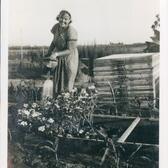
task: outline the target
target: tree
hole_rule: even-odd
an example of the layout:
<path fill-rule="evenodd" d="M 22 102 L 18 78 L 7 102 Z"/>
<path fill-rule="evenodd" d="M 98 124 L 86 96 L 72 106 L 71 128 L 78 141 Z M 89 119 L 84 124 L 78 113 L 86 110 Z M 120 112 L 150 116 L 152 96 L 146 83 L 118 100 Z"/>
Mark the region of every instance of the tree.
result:
<path fill-rule="evenodd" d="M 146 42 L 147 48 L 143 51 L 146 52 L 159 52 L 160 44 L 160 17 L 158 13 L 156 16 L 156 20 L 154 22 L 151 27 L 153 31 L 154 35 L 150 37 L 152 40 L 152 42 L 148 42 L 148 41 Z"/>
<path fill-rule="evenodd" d="M 153 35 L 151 38 L 154 43 L 159 45 L 160 43 L 160 17 L 158 13 L 156 16 L 156 19 L 151 27 L 154 33 L 154 37 Z"/>

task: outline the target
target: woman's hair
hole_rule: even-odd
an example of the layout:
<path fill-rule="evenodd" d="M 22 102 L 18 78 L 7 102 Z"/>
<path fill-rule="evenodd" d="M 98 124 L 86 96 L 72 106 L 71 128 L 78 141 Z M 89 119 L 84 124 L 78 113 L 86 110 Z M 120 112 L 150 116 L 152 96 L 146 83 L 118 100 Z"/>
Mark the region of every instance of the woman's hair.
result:
<path fill-rule="evenodd" d="M 65 14 L 68 14 L 70 18 L 71 21 L 69 22 L 72 23 L 71 16 L 71 14 L 66 10 L 61 10 L 59 14 L 56 18 L 57 21 L 59 21 L 59 17 Z"/>

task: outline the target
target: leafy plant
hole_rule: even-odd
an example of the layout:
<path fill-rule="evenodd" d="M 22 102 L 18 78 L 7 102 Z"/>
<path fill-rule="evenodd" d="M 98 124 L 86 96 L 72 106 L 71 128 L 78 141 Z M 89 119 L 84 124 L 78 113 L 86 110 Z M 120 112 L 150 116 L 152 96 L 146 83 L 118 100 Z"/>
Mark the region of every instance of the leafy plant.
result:
<path fill-rule="evenodd" d="M 59 136 L 70 137 L 76 137 L 95 138 L 96 134 L 93 129 L 93 115 L 94 109 L 96 106 L 97 91 L 94 85 L 81 89 L 75 89 L 71 92 L 61 93 L 63 94 L 58 95 L 56 99 L 47 98 L 38 103 L 31 103 L 23 104 L 23 106 L 17 110 L 17 131 L 22 138 L 22 141 L 19 142 L 25 151 L 26 156 L 27 157 L 23 159 L 25 164 L 31 167 L 35 167 L 43 162 L 46 167 L 59 167 L 61 161 L 58 161 L 57 152 L 59 141 Z"/>

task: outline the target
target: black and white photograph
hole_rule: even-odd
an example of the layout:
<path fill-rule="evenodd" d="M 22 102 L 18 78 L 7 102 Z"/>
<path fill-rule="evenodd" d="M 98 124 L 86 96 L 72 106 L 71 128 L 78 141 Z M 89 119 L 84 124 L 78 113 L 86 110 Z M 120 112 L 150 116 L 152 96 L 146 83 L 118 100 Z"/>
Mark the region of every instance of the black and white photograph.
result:
<path fill-rule="evenodd" d="M 8 87 L 8 126 L 7 133 L 8 145 L 7 160 L 8 168 L 159 168 L 159 131 L 160 97 L 160 13 L 159 0 L 62 0 L 8 0 Z"/>

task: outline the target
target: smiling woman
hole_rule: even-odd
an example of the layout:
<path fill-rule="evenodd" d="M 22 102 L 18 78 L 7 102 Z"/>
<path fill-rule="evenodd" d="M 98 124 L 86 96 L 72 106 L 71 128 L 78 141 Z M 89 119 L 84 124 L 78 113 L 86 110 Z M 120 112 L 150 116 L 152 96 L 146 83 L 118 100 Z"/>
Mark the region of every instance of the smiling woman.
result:
<path fill-rule="evenodd" d="M 53 40 L 48 50 L 47 57 L 50 57 L 50 60 L 54 61 L 58 61 L 58 65 L 55 67 L 54 80 L 54 96 L 58 95 L 60 92 L 71 91 L 73 88 L 74 83 L 76 76 L 78 68 L 78 61 L 77 40 L 77 33 L 75 29 L 70 25 L 71 21 L 71 15 L 68 11 L 64 10 L 62 10 L 57 17 L 57 20 L 60 22 L 55 24 L 51 30 L 52 34 L 54 35 Z"/>

